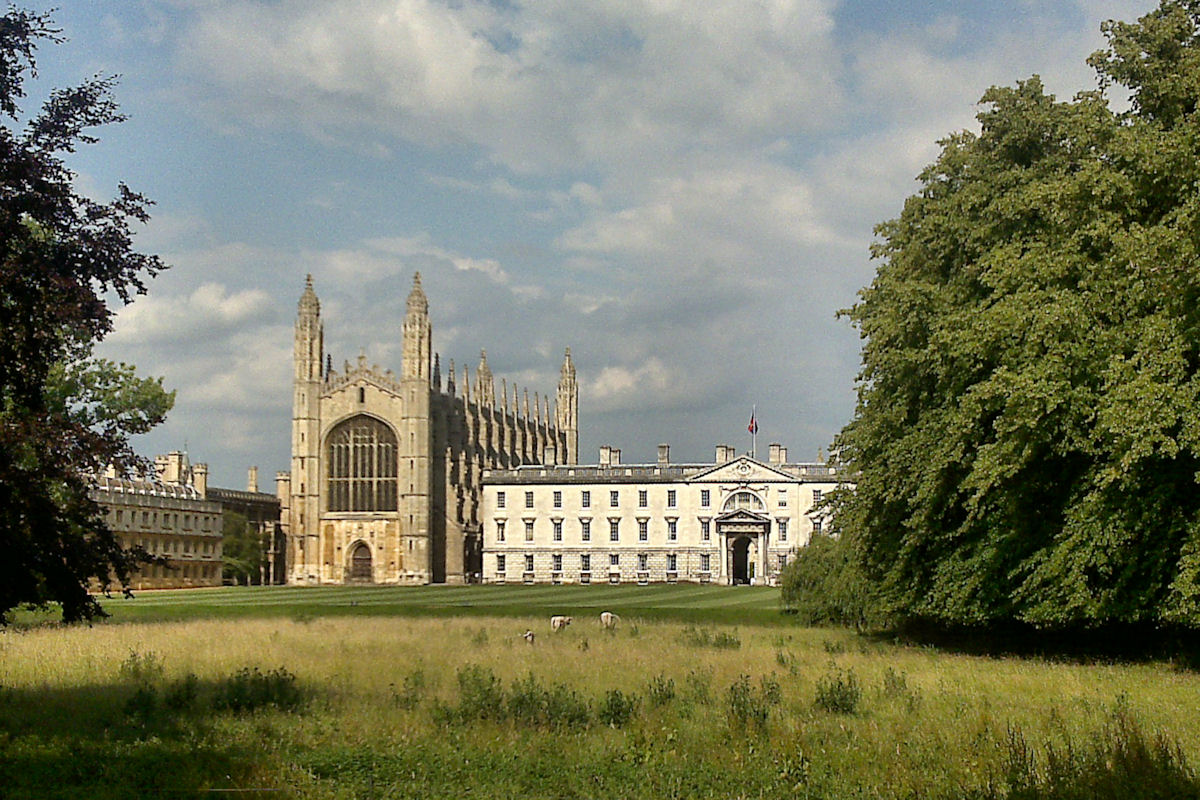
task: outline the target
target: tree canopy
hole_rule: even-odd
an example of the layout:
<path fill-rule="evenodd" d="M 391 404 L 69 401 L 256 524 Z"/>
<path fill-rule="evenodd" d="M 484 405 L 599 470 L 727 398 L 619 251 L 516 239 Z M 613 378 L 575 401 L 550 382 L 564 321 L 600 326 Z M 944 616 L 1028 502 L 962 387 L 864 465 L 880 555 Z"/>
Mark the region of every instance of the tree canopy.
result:
<path fill-rule="evenodd" d="M 91 346 L 111 330 L 114 312 L 109 299 L 126 302 L 145 290 L 144 280 L 164 268 L 158 257 L 134 252 L 130 226 L 147 220 L 148 200 L 121 184 L 114 200 L 102 204 L 76 193 L 64 157 L 80 145 L 96 142 L 92 129 L 122 120 L 111 94 L 113 78 L 96 77 L 76 87 L 54 90 L 39 112 L 22 122 L 21 102 L 28 79 L 36 76 L 35 54 L 39 43 L 63 41 L 48 15 L 11 8 L 0 19 L 0 553 L 0 619 L 16 605 L 61 602 L 64 620 L 88 619 L 101 612 L 88 586 L 123 585 L 145 551 L 124 550 L 107 528 L 89 494 L 90 479 L 109 463 L 127 469 L 138 463 L 127 438 L 160 422 L 174 399 L 158 381 L 137 378 L 130 367 L 90 358 Z"/>
<path fill-rule="evenodd" d="M 1106 22 L 1107 48 L 1088 59 L 1099 75 L 1099 88 L 1064 103 L 1047 94 L 1038 76 L 983 94 L 979 133 L 961 132 L 943 140 L 940 157 L 920 174 L 921 190 L 906 201 L 899 217 L 877 226 L 877 275 L 846 313 L 864 337 L 856 416 L 837 438 L 841 458 L 858 472 L 857 491 L 841 494 L 834 509 L 842 543 L 857 570 L 873 584 L 876 610 L 895 618 L 974 626 L 1015 621 L 1047 627 L 1134 623 L 1200 625 L 1200 113 L 1200 1 L 1166 0 L 1136 23 Z M 1129 110 L 1115 111 L 1107 101 L 1115 86 L 1129 91 Z"/>

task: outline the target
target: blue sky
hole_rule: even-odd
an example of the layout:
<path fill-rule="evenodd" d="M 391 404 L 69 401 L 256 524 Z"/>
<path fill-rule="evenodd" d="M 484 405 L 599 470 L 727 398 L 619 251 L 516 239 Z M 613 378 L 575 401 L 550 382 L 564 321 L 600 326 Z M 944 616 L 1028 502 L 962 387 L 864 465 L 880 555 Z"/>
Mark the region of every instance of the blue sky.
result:
<path fill-rule="evenodd" d="M 71 84 L 96 73 L 121 75 L 117 98 L 129 119 L 71 159 L 81 191 L 108 198 L 122 179 L 157 202 L 138 243 L 173 265 L 121 316 L 101 352 L 164 378 L 179 394 L 169 421 L 136 444 L 145 455 L 186 446 L 221 485 L 240 486 L 251 463 L 265 476 L 289 466 L 291 326 L 305 274 L 311 272 L 323 306 L 328 347 L 337 365 L 364 350 L 370 362 L 399 371 L 399 327 L 413 271 L 421 270 L 442 363 L 474 366 L 483 347 L 497 376 L 540 393 L 553 392 L 564 347 L 571 346 L 580 375 L 583 461 L 594 461 L 599 444 L 621 446 L 626 461 L 653 460 L 658 442 L 670 443 L 677 460 L 709 460 L 717 442 L 750 448 L 746 426 L 752 404 L 758 407 L 760 449 L 779 440 L 795 459 L 813 459 L 853 414 L 859 342 L 854 328 L 834 316 L 874 274 L 868 255 L 874 225 L 897 214 L 920 169 L 936 157 L 938 138 L 972 125 L 984 89 L 1038 74 L 1062 98 L 1095 86 L 1085 57 L 1103 44 L 1101 20 L 1137 18 L 1151 2 L 885 3 L 820 0 L 711 4 L 648 0 L 519 3 L 415 0 L 147 0 L 67 3 L 54 14 L 70 41 L 40 51 L 41 87 Z"/>

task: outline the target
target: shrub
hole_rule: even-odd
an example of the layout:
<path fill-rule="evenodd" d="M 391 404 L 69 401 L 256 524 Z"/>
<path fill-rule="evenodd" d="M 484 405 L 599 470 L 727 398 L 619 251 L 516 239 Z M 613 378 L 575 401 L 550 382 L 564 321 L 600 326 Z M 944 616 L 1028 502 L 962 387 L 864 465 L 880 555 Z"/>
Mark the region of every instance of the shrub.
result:
<path fill-rule="evenodd" d="M 199 693 L 199 678 L 193 673 L 188 673 L 184 678 L 171 685 L 164 694 L 164 705 L 167 709 L 178 712 L 190 710 L 195 704 Z"/>
<path fill-rule="evenodd" d="M 765 730 L 772 706 L 778 705 L 781 700 L 781 690 L 778 682 L 773 675 L 761 679 L 757 691 L 751 684 L 749 676 L 742 675 L 727 689 L 727 714 L 731 727 L 742 731 L 750 726 L 760 730 Z"/>
<path fill-rule="evenodd" d="M 689 625 L 681 633 L 680 639 L 682 643 L 695 647 L 711 647 L 719 649 L 739 649 L 742 643 L 735 633 L 728 633 L 723 631 L 714 633 L 710 630 Z"/>
<path fill-rule="evenodd" d="M 239 713 L 270 707 L 288 711 L 297 709 L 304 700 L 303 693 L 297 683 L 296 676 L 282 668 L 263 673 L 257 667 L 240 670 L 219 684 L 213 706 L 218 710 L 227 710 Z"/>
<path fill-rule="evenodd" d="M 422 668 L 417 668 L 404 676 L 400 693 L 395 696 L 397 705 L 406 710 L 411 710 L 417 707 L 426 694 L 427 686 L 427 678 Z"/>
<path fill-rule="evenodd" d="M 618 689 L 613 689 L 607 691 L 598 711 L 597 716 L 602 723 L 616 728 L 622 727 L 630 722 L 636 710 L 637 702 L 637 696 L 632 694 L 626 695 Z"/>
<path fill-rule="evenodd" d="M 712 677 L 711 671 L 690 670 L 686 680 L 687 697 L 699 703 L 706 704 L 711 703 L 712 695 L 711 687 Z"/>
<path fill-rule="evenodd" d="M 145 685 L 155 685 L 162 679 L 165 670 L 162 660 L 152 651 L 141 655 L 135 650 L 130 650 L 129 655 L 119 666 L 119 674 L 124 680 Z"/>
<path fill-rule="evenodd" d="M 780 575 L 781 601 L 785 610 L 796 614 L 802 624 L 846 624 L 861 630 L 886 623 L 877 589 L 862 573 L 854 560 L 848 537 L 837 538 L 822 534 L 813 536 L 808 544 L 787 565 Z"/>
<path fill-rule="evenodd" d="M 673 679 L 665 677 L 661 674 L 652 678 L 647 687 L 647 698 L 651 706 L 657 707 L 665 705 L 672 701 L 676 695 L 675 683 Z"/>
<path fill-rule="evenodd" d="M 1028 744 L 1020 728 L 1010 725 L 1002 762 L 1002 775 L 975 797 L 1017 800 L 1089 800 L 1093 798 L 1110 798 L 1114 800 L 1200 798 L 1200 780 L 1187 762 L 1179 742 L 1162 734 L 1148 738 L 1123 701 L 1119 702 L 1108 722 L 1079 746 L 1066 737 L 1058 747 L 1048 742 L 1043 746 L 1044 758 L 1039 760 L 1036 749 Z"/>
<path fill-rule="evenodd" d="M 507 707 L 505 695 L 502 685 L 491 669 L 477 665 L 465 665 L 458 670 L 459 700 L 457 715 L 462 719 L 499 719 L 505 716 Z"/>
<path fill-rule="evenodd" d="M 826 712 L 842 714 L 852 714 L 856 712 L 861 698 L 861 688 L 857 678 L 852 670 L 843 670 L 834 666 L 832 671 L 818 680 L 816 690 L 815 707 Z"/>

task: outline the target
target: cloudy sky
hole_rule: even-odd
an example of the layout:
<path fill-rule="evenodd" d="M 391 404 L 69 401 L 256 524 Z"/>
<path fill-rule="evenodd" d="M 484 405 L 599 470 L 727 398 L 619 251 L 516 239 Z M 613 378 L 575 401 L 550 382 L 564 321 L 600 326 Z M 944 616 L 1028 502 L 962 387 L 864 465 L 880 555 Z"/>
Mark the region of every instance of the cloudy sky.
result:
<path fill-rule="evenodd" d="M 1134 19 L 1154 3 L 1041 0 L 994 2 L 779 0 L 717 4 L 660 0 L 541 0 L 535 3 L 417 0 L 159 0 L 53 3 L 28 5 L 51 9 L 70 41 L 40 52 L 42 86 L 71 84 L 96 73 L 121 75 L 117 98 L 129 118 L 71 160 L 82 191 L 108 198 L 122 179 L 157 202 L 138 244 L 173 265 L 124 311 L 101 354 L 136 364 L 179 392 L 169 422 L 137 443 L 144 455 L 187 446 L 193 459 L 210 462 L 216 484 L 241 487 L 249 463 L 267 475 L 288 467 L 292 323 L 306 272 L 313 275 L 335 364 L 358 356 L 398 371 L 404 298 L 418 269 L 429 296 L 435 351 L 473 369 L 485 347 L 494 373 L 533 391 L 553 392 L 564 347 L 570 346 L 580 373 L 583 460 L 594 462 L 600 443 L 622 447 L 625 461 L 653 460 L 657 443 L 669 442 L 676 460 L 709 460 L 716 442 L 749 449 L 748 418 L 757 405 L 760 451 L 772 440 L 788 445 L 792 459 L 813 459 L 853 414 L 859 342 L 856 330 L 835 315 L 874 274 L 868 251 L 874 225 L 895 215 L 944 135 L 973 125 L 982 91 L 1038 73 L 1060 98 L 1095 85 L 1084 58 L 1103 44 L 1102 19 Z"/>

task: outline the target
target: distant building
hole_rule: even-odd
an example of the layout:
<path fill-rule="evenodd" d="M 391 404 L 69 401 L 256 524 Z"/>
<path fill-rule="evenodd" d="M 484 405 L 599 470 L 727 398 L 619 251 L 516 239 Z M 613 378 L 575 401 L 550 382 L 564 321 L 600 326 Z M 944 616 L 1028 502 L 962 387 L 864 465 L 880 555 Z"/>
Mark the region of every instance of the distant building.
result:
<path fill-rule="evenodd" d="M 843 481 L 836 465 L 823 463 L 788 463 L 786 448 L 772 443 L 767 463 L 734 452 L 732 446 L 717 446 L 714 464 L 671 464 L 668 445 L 660 445 L 657 464 L 621 464 L 619 449 L 602 447 L 597 465 L 542 465 L 486 470 L 483 474 L 483 581 L 488 582 L 560 583 L 707 582 L 726 584 L 774 583 L 785 564 L 827 521 L 819 502 Z"/>
<path fill-rule="evenodd" d="M 124 547 L 140 545 L 150 553 L 167 559 L 167 564 L 146 565 L 132 576 L 131 588 L 138 589 L 218 586 L 222 584 L 222 556 L 223 510 L 229 508 L 245 515 L 262 535 L 270 569 L 264 569 L 264 579 L 282 579 L 282 534 L 279 529 L 279 501 L 275 496 L 256 491 L 256 469 L 251 467 L 249 491 L 244 492 L 208 486 L 207 464 L 190 464 L 186 454 L 175 451 L 155 458 L 155 478 L 139 479 L 120 478 L 111 470 L 95 482 L 91 496 L 102 508 L 109 526 Z"/>
<path fill-rule="evenodd" d="M 433 352 L 428 300 L 416 275 L 404 309 L 396 308 L 403 354 L 399 375 L 369 364 L 363 354 L 337 372 L 324 348 L 320 305 L 309 276 L 299 302 L 294 334 L 294 400 L 291 471 L 276 476 L 288 538 L 288 583 L 333 584 L 364 582 L 395 584 L 462 583 L 480 570 L 480 476 L 485 469 L 544 463 L 574 463 L 578 438 L 578 389 L 569 350 L 562 365 L 553 411 L 548 397 L 530 396 L 500 381 L 499 396 L 484 352 L 472 379 L 465 365 L 459 377 L 451 360 L 443 380 L 441 361 Z"/>

